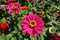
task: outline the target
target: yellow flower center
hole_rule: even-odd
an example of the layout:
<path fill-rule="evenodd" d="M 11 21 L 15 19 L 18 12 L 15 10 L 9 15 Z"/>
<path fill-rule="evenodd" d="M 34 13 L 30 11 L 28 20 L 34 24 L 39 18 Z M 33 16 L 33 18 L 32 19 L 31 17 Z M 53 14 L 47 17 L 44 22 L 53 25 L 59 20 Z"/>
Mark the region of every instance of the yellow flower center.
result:
<path fill-rule="evenodd" d="M 39 12 L 40 15 L 43 16 L 44 15 L 44 11 Z"/>
<path fill-rule="evenodd" d="M 16 6 L 12 6 L 12 8 L 14 11 L 17 7 Z"/>
<path fill-rule="evenodd" d="M 29 25 L 33 28 L 34 27 L 36 26 L 36 21 L 32 20 L 31 20 Z"/>

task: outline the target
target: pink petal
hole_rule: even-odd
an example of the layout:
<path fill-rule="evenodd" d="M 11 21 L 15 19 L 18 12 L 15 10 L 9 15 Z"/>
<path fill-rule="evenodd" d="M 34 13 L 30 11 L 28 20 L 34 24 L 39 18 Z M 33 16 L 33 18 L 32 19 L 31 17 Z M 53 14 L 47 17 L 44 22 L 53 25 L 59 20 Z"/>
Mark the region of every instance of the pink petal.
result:
<path fill-rule="evenodd" d="M 30 27 L 28 30 L 27 28 L 27 33 L 31 35 L 32 35 L 32 29 Z"/>
<path fill-rule="evenodd" d="M 36 27 L 34 28 L 42 31 L 44 28 L 45 27 Z"/>
<path fill-rule="evenodd" d="M 34 37 L 38 36 L 38 32 L 37 34 L 36 30 L 31 31 L 33 32 L 32 35 Z"/>
<path fill-rule="evenodd" d="M 29 28 L 29 26 L 24 24 L 22 24 L 22 28 L 25 29 Z"/>
<path fill-rule="evenodd" d="M 42 34 L 42 31 L 37 29 L 34 30 L 39 34 Z"/>
<path fill-rule="evenodd" d="M 29 16 L 25 18 L 27 19 L 25 20 L 30 21 L 31 20 Z"/>
<path fill-rule="evenodd" d="M 21 21 L 24 23 L 22 24 L 28 24 L 30 23 L 26 20 Z"/>
<path fill-rule="evenodd" d="M 28 33 L 30 35 L 32 35 L 32 29 L 30 28 L 26 28 L 28 29 L 23 30 L 23 32 Z"/>
<path fill-rule="evenodd" d="M 26 18 L 27 21 L 31 21 L 32 19 L 32 17 L 30 15 L 27 17 Z"/>
<path fill-rule="evenodd" d="M 32 37 L 37 37 L 39 35 L 36 33 L 32 35 L 34 36 Z"/>
<path fill-rule="evenodd" d="M 13 10 L 8 10 L 8 12 L 13 13 Z"/>
<path fill-rule="evenodd" d="M 43 27 L 45 25 L 43 24 L 37 24 L 36 28 L 37 27 Z"/>

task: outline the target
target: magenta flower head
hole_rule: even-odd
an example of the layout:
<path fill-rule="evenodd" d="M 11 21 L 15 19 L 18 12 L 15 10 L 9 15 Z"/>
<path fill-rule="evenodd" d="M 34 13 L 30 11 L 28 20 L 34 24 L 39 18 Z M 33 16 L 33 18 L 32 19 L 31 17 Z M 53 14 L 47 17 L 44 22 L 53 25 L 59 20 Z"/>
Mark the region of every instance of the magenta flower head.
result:
<path fill-rule="evenodd" d="M 10 2 L 7 6 L 7 8 L 9 13 L 18 14 L 19 13 L 21 9 L 21 5 L 19 3 L 15 2 L 11 3 Z"/>
<path fill-rule="evenodd" d="M 22 29 L 24 33 L 25 31 L 26 35 L 32 35 L 30 36 L 35 37 L 39 35 L 37 34 L 42 34 L 42 33 L 44 29 L 44 22 L 41 17 L 38 16 L 34 14 L 31 14 L 27 16 L 22 20 Z"/>
<path fill-rule="evenodd" d="M 52 34 L 50 40 L 60 40 L 60 36 L 59 36 L 56 34 Z"/>

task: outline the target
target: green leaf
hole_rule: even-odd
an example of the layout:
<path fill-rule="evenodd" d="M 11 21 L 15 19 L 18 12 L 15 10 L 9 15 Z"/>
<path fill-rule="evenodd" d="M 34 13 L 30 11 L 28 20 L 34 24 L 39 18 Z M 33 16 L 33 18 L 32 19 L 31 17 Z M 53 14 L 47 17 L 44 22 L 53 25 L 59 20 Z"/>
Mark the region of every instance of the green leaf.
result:
<path fill-rule="evenodd" d="M 40 34 L 38 37 L 38 40 L 41 40 Z"/>
<path fill-rule="evenodd" d="M 25 15 L 27 11 L 28 10 L 24 10 L 20 11 L 19 15 Z"/>
<path fill-rule="evenodd" d="M 13 35 L 11 34 L 6 35 L 7 38 L 5 39 L 10 40 L 8 39 L 12 38 Z"/>
<path fill-rule="evenodd" d="M 60 26 L 57 21 L 52 20 L 52 23 L 58 26 Z"/>
<path fill-rule="evenodd" d="M 60 4 L 57 8 L 57 5 L 56 7 L 60 12 Z"/>
<path fill-rule="evenodd" d="M 1 37 L 0 35 L 0 40 L 5 40 L 6 39 L 6 35 L 2 35 Z"/>
<path fill-rule="evenodd" d="M 25 38 L 24 38 L 24 40 L 29 40 Z"/>
<path fill-rule="evenodd" d="M 43 34 L 42 35 L 46 36 L 46 31 L 48 31 L 48 28 L 44 28 Z"/>
<path fill-rule="evenodd" d="M 30 36 L 30 39 L 33 40 L 37 40 L 37 37 L 34 37 Z"/>
<path fill-rule="evenodd" d="M 2 0 L 0 1 L 6 2 L 6 0 Z"/>
<path fill-rule="evenodd" d="M 4 18 L 2 18 L 1 22 L 6 22 L 6 19 Z"/>
<path fill-rule="evenodd" d="M 16 37 L 12 37 L 12 39 L 10 40 L 17 40 Z"/>
<path fill-rule="evenodd" d="M 52 19 L 50 15 L 46 14 L 47 17 L 50 21 Z"/>
<path fill-rule="evenodd" d="M 58 32 L 57 33 L 60 37 L 60 32 Z"/>
<path fill-rule="evenodd" d="M 17 25 L 20 30 L 22 29 L 21 25 L 21 21 L 19 21 L 19 23 Z"/>
<path fill-rule="evenodd" d="M 41 40 L 44 40 L 44 36 L 43 35 L 39 35 L 41 36 Z"/>

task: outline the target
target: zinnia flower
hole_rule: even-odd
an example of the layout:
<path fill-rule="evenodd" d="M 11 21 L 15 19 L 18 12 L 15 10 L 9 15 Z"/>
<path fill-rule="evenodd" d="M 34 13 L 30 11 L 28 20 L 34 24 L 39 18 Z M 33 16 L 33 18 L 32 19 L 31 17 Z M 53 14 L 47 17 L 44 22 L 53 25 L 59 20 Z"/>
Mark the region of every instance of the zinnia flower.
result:
<path fill-rule="evenodd" d="M 37 10 L 36 7 L 32 7 L 32 10 L 36 11 Z"/>
<path fill-rule="evenodd" d="M 57 12 L 52 15 L 54 16 L 59 16 L 59 12 Z"/>
<path fill-rule="evenodd" d="M 42 34 L 44 27 L 44 22 L 41 17 L 38 16 L 34 14 L 31 14 L 27 16 L 22 20 L 22 28 L 23 32 L 24 32 L 28 35 L 30 35 L 34 37 L 38 36 L 38 34 Z"/>
<path fill-rule="evenodd" d="M 44 3 L 40 2 L 39 1 L 39 5 L 42 5 Z"/>
<path fill-rule="evenodd" d="M 28 2 L 30 2 L 30 0 L 25 0 Z"/>
<path fill-rule="evenodd" d="M 57 22 L 60 22 L 60 17 L 59 15 L 56 19 Z"/>
<path fill-rule="evenodd" d="M 13 2 L 15 3 L 9 3 L 7 6 L 8 11 L 9 13 L 18 14 L 21 9 L 21 5 L 19 3 Z"/>
<path fill-rule="evenodd" d="M 2 30 L 2 34 L 5 34 L 9 27 L 8 24 L 9 23 L 3 22 L 0 24 L 0 29 Z"/>
<path fill-rule="evenodd" d="M 57 28 L 53 27 L 49 27 L 49 33 L 55 33 L 56 32 Z"/>
<path fill-rule="evenodd" d="M 4 4 L 0 5 L 0 8 L 5 8 L 6 6 L 7 5 L 2 5 Z"/>
<path fill-rule="evenodd" d="M 60 40 L 60 36 L 59 36 L 56 34 L 52 34 L 50 38 L 50 40 Z"/>
<path fill-rule="evenodd" d="M 44 11 L 40 11 L 39 13 L 42 17 L 44 15 Z"/>
<path fill-rule="evenodd" d="M 16 1 L 15 0 L 7 0 L 7 3 L 11 3 Z"/>
<path fill-rule="evenodd" d="M 56 10 L 56 7 L 52 7 L 52 10 Z"/>
<path fill-rule="evenodd" d="M 33 0 L 35 2 L 38 0 Z"/>
<path fill-rule="evenodd" d="M 26 5 L 24 6 L 22 6 L 22 10 L 27 10 L 28 8 Z"/>

